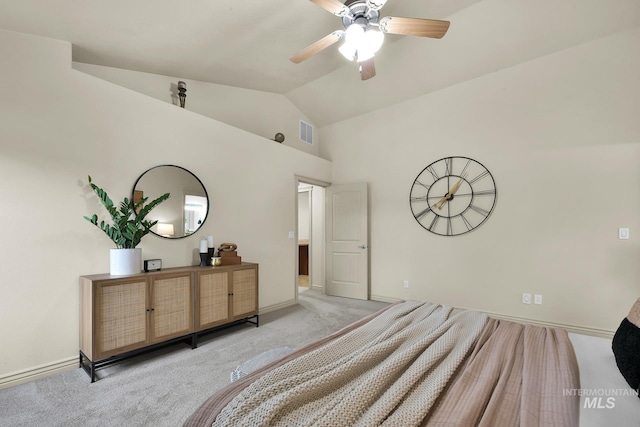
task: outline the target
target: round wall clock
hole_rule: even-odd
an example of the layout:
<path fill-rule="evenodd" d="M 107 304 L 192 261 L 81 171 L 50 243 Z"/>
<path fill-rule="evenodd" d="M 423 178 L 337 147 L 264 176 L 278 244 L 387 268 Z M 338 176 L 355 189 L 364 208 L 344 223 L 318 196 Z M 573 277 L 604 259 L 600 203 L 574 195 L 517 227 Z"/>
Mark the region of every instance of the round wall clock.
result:
<path fill-rule="evenodd" d="M 454 156 L 441 159 L 434 162 L 421 171 L 412 185 L 410 195 L 410 204 L 412 212 L 416 220 L 422 227 L 435 234 L 446 236 L 452 236 L 464 234 L 475 229 L 485 222 L 495 207 L 497 192 L 493 177 L 487 168 L 478 161 L 465 157 Z"/>

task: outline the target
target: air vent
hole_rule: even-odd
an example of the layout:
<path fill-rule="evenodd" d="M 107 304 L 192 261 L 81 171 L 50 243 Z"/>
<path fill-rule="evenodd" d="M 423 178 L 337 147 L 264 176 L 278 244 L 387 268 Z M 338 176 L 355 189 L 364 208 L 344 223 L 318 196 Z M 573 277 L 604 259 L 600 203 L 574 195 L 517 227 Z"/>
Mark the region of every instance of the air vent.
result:
<path fill-rule="evenodd" d="M 310 124 L 302 120 L 300 120 L 300 140 L 309 144 L 313 144 L 313 126 Z"/>

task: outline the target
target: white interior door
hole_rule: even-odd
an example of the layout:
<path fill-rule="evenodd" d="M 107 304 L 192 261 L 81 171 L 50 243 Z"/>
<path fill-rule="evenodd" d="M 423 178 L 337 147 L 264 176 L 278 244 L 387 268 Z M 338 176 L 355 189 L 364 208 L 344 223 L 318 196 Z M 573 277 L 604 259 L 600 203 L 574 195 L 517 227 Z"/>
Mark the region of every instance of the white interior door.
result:
<path fill-rule="evenodd" d="M 326 294 L 345 297 L 367 300 L 369 295 L 368 240 L 368 194 L 366 182 L 357 184 L 335 185 L 326 188 Z"/>

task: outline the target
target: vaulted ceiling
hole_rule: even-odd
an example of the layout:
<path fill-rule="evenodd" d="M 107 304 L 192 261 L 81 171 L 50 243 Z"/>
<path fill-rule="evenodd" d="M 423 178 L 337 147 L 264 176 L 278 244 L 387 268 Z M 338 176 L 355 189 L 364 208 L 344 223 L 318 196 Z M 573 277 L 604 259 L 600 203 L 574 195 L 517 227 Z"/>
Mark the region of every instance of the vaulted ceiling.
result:
<path fill-rule="evenodd" d="M 361 82 L 356 64 L 345 60 L 334 45 L 300 64 L 294 64 L 288 60 L 296 52 L 335 30 L 343 29 L 341 20 L 307 0 L 81 0 L 0 0 L 0 28 L 69 41 L 73 44 L 73 61 L 134 70 L 282 94 L 286 96 L 318 126 L 326 125 L 499 70 L 640 25 L 640 3 L 636 0 L 535 0 L 388 0 L 380 16 L 400 16 L 450 20 L 452 25 L 442 40 L 388 35 L 376 58 L 377 76 Z"/>

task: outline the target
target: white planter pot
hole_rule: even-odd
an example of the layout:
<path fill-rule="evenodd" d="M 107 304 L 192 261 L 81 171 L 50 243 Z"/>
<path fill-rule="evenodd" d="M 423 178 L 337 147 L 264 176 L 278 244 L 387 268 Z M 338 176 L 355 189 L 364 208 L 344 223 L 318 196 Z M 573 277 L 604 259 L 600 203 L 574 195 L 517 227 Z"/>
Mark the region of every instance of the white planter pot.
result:
<path fill-rule="evenodd" d="M 132 249 L 110 249 L 110 274 L 119 276 L 122 275 L 128 275 L 141 273 L 142 268 L 142 255 L 141 248 L 136 248 Z"/>

